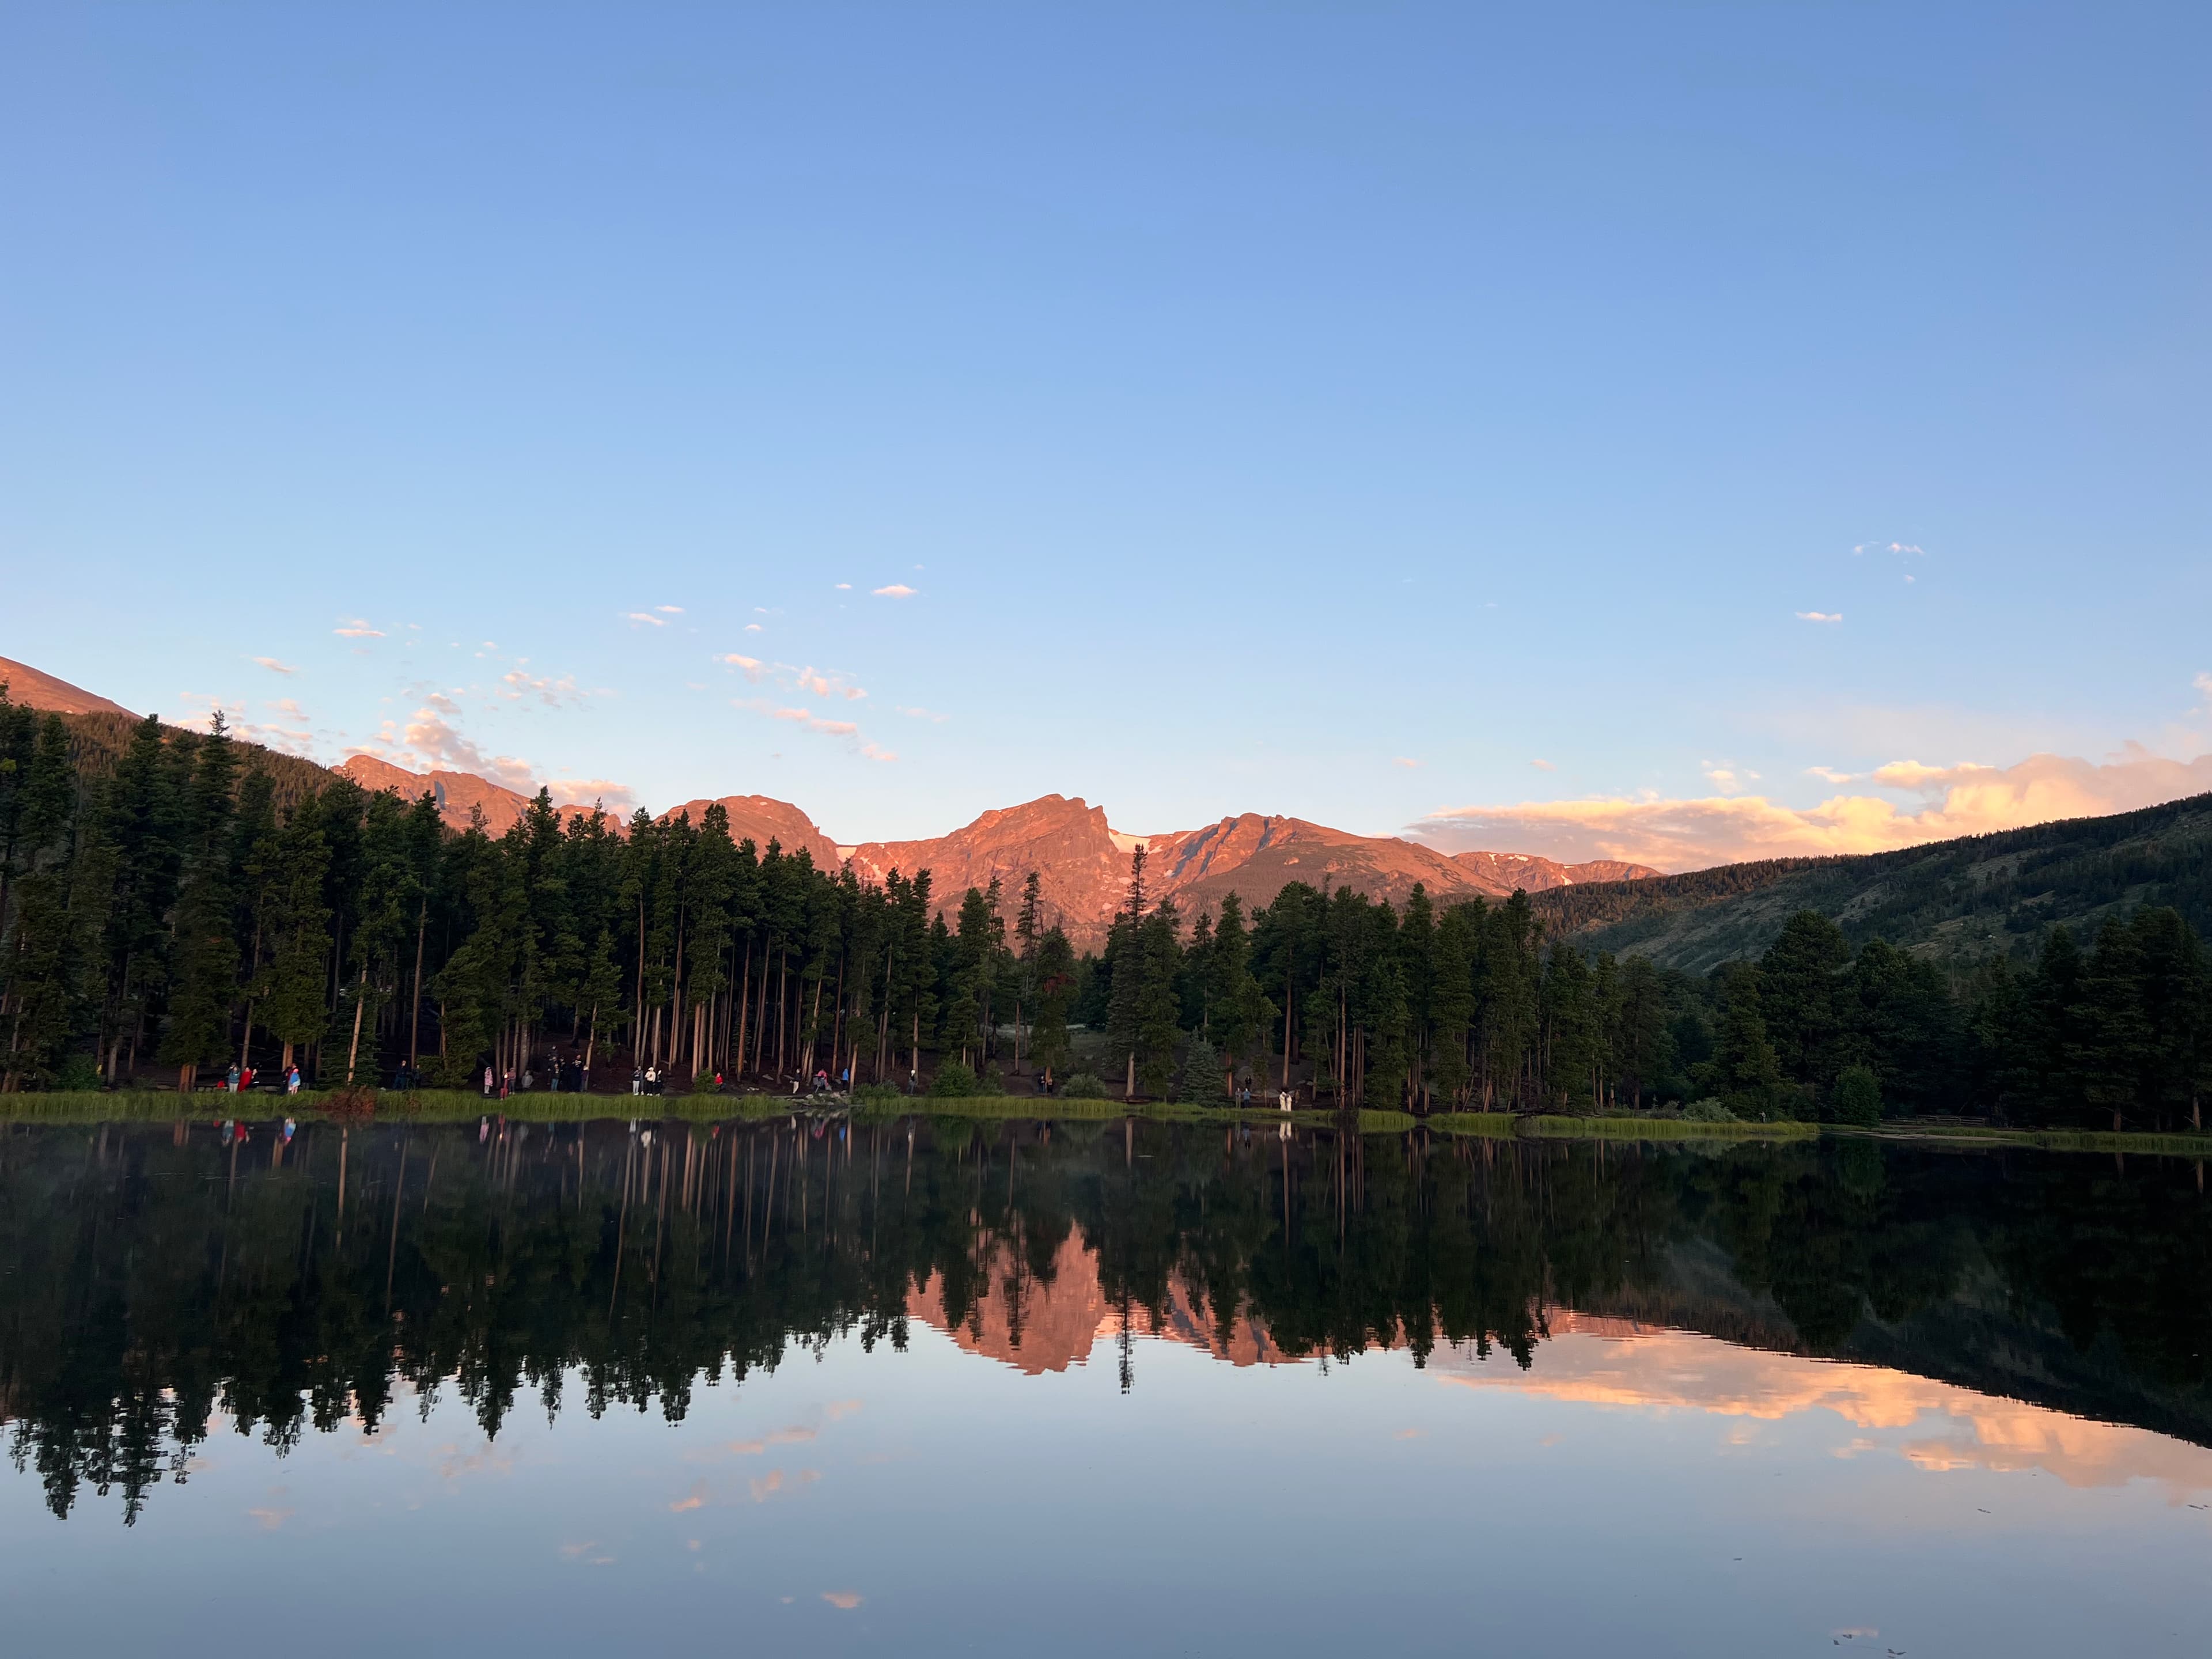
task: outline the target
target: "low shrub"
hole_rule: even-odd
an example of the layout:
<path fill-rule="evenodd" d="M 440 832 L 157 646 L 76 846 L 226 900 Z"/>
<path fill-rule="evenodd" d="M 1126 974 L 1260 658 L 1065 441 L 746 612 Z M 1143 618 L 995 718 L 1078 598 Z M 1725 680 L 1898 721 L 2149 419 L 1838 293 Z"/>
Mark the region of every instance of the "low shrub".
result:
<path fill-rule="evenodd" d="M 1062 1085 L 1060 1092 L 1063 1097 L 1079 1099 L 1104 1099 L 1109 1097 L 1105 1084 L 1097 1075 L 1085 1072 L 1079 1072 L 1068 1076 Z"/>
<path fill-rule="evenodd" d="M 1681 1119 L 1686 1121 L 1715 1123 L 1738 1121 L 1736 1115 L 1718 1099 L 1707 1098 L 1694 1102 L 1682 1109 Z"/>
<path fill-rule="evenodd" d="M 926 1092 L 935 1098 L 969 1098 L 983 1092 L 975 1072 L 963 1061 L 949 1059 L 939 1067 Z"/>

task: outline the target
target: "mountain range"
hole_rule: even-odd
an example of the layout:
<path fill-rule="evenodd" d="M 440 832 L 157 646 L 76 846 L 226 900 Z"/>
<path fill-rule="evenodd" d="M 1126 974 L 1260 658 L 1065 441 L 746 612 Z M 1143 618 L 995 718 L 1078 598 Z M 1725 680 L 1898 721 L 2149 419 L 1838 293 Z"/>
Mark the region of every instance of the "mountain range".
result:
<path fill-rule="evenodd" d="M 1194 915 L 1235 890 L 1249 908 L 1267 903 L 1291 880 L 1353 890 L 1401 903 L 1418 881 L 1437 902 L 1527 890 L 1550 933 L 1696 973 L 1765 950 L 1795 910 L 1811 908 L 1836 920 L 1853 942 L 1876 937 L 1964 969 L 1993 957 L 2026 957 L 2058 925 L 2086 929 L 2141 903 L 2172 904 L 2202 932 L 2212 932 L 2212 796 L 2200 795 L 2127 812 L 2057 822 L 1871 854 L 1755 861 L 1666 876 L 1646 866 L 1604 860 L 1565 865 L 1536 855 L 1480 851 L 1449 855 L 1403 838 L 1362 836 L 1289 817 L 1243 813 L 1194 830 L 1146 836 L 1112 829 L 1103 808 L 1054 794 L 988 813 L 943 837 L 841 845 L 794 805 L 756 794 L 694 799 L 670 810 L 697 820 L 709 805 L 722 805 L 734 836 L 807 851 L 818 867 L 848 865 L 865 879 L 930 869 L 939 908 L 955 906 L 966 888 L 1000 880 L 1009 908 L 1030 871 L 1037 871 L 1048 921 L 1060 922 L 1080 948 L 1097 948 L 1127 892 L 1132 848 L 1148 847 L 1147 892 Z M 433 793 L 448 824 L 464 828 L 477 811 L 492 834 L 502 833 L 526 811 L 529 798 L 469 772 L 412 772 L 368 755 L 355 755 L 336 769 L 367 788 Z M 80 745 L 96 755 L 119 756 L 135 717 L 109 700 L 3 657 L 0 675 L 14 701 L 64 714 Z M 331 773 L 296 756 L 264 751 L 280 806 L 325 786 Z"/>
<path fill-rule="evenodd" d="M 953 909 L 966 889 L 1000 881 L 1009 909 L 1030 871 L 1037 872 L 1045 923 L 1062 926 L 1079 949 L 1099 947 L 1127 892 L 1133 848 L 1147 847 L 1147 890 L 1152 898 L 1172 900 L 1188 915 L 1218 910 L 1232 890 L 1248 909 L 1267 904 L 1291 880 L 1329 889 L 1342 885 L 1401 905 L 1418 883 L 1439 902 L 1472 896 L 1504 897 L 1518 888 L 1534 892 L 1581 883 L 1644 879 L 1661 873 L 1644 866 L 1605 860 L 1570 866 L 1534 855 L 1476 852 L 1451 856 L 1401 838 L 1363 836 L 1285 816 L 1242 814 L 1194 830 L 1152 836 L 1112 829 L 1103 807 L 1051 793 L 1024 804 L 990 811 L 944 836 L 907 841 L 839 844 L 793 804 L 757 795 L 694 799 L 659 815 L 664 821 L 684 814 L 696 823 L 710 805 L 725 809 L 732 836 L 807 852 L 818 867 L 848 866 L 865 880 L 878 882 L 890 872 L 932 872 L 936 907 Z M 529 799 L 471 774 L 437 771 L 418 775 L 373 757 L 356 755 L 336 769 L 367 788 L 434 793 L 447 821 L 459 829 L 479 811 L 495 836 L 521 817 Z"/>
<path fill-rule="evenodd" d="M 1533 854 L 1480 851 L 1449 855 L 1403 838 L 1364 836 L 1289 817 L 1245 812 L 1193 830 L 1139 836 L 1111 828 L 1103 808 L 1053 793 L 1021 805 L 990 811 L 944 836 L 900 842 L 837 843 L 797 805 L 757 794 L 689 799 L 659 816 L 700 818 L 711 804 L 725 809 L 732 836 L 807 852 L 819 868 L 848 864 L 866 880 L 880 881 L 888 872 L 931 871 L 938 908 L 955 908 L 966 888 L 1000 881 L 1010 907 L 1030 871 L 1038 872 L 1046 922 L 1060 924 L 1080 949 L 1098 946 L 1127 894 L 1133 848 L 1148 848 L 1147 887 L 1152 898 L 1173 900 L 1186 915 L 1214 910 L 1232 890 L 1249 909 L 1268 903 L 1288 882 L 1349 888 L 1401 904 L 1418 883 L 1437 902 L 1656 877 L 1656 869 L 1607 860 L 1569 866 Z M 428 789 L 449 826 L 464 829 L 477 813 L 492 836 L 502 834 L 525 814 L 531 798 L 473 773 L 439 769 L 420 774 L 368 754 L 354 754 L 333 769 L 366 788 L 414 797 Z M 0 673 L 15 701 L 74 715 L 125 714 L 118 705 L 24 665 L 0 657 Z M 589 809 L 562 807 L 564 819 Z"/>

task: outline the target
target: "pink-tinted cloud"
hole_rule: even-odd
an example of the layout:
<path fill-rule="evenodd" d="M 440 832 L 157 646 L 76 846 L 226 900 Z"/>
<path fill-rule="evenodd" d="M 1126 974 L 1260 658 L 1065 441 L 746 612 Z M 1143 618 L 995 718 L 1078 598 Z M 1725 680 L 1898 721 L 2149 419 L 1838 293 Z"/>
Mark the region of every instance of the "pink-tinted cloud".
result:
<path fill-rule="evenodd" d="M 274 658 L 257 656 L 251 660 L 273 672 L 286 676 L 295 675 L 300 671 L 296 665 L 288 665 Z"/>
<path fill-rule="evenodd" d="M 661 628 L 667 625 L 665 618 L 649 612 L 628 612 L 625 619 L 635 623 Z"/>
<path fill-rule="evenodd" d="M 902 599 L 913 596 L 918 591 L 904 584 L 893 583 L 871 591 L 876 596 Z"/>
<path fill-rule="evenodd" d="M 1730 795 L 1691 799 L 1617 798 L 1449 808 L 1433 812 L 1408 832 L 1446 851 L 1490 849 L 1538 854 L 1568 861 L 1610 857 L 1680 871 L 1758 858 L 1866 853 L 2066 818 L 2124 811 L 2212 790 L 2212 753 L 2185 762 L 2165 759 L 2132 744 L 2120 758 L 2106 763 L 2041 753 L 2006 769 L 1970 764 L 1936 767 L 1905 760 L 1879 769 L 1872 776 L 1885 787 L 1924 798 L 1917 810 L 1877 796 L 1838 794 L 1812 807 L 1791 807 L 1759 795 Z"/>
<path fill-rule="evenodd" d="M 611 780 L 563 778 L 547 779 L 545 786 L 555 805 L 590 807 L 596 805 L 617 817 L 626 817 L 640 805 L 632 787 Z"/>
<path fill-rule="evenodd" d="M 343 622 L 333 631 L 339 637 L 356 639 L 386 637 L 384 633 L 369 626 L 366 620 L 358 618 Z"/>
<path fill-rule="evenodd" d="M 459 708 L 449 696 L 434 691 L 404 725 L 385 722 L 377 742 L 359 750 L 419 771 L 444 769 L 469 772 L 519 793 L 533 793 L 538 785 L 530 763 L 518 757 L 489 755 L 459 729 Z"/>
<path fill-rule="evenodd" d="M 1817 611 L 1804 611 L 1795 613 L 1799 619 L 1816 623 L 1840 623 L 1843 619 L 1841 613 L 1828 613 Z"/>
<path fill-rule="evenodd" d="M 848 737 L 856 735 L 859 730 L 855 722 L 824 719 L 803 708 L 780 708 L 772 711 L 772 718 L 798 724 L 804 729 L 829 735 Z"/>

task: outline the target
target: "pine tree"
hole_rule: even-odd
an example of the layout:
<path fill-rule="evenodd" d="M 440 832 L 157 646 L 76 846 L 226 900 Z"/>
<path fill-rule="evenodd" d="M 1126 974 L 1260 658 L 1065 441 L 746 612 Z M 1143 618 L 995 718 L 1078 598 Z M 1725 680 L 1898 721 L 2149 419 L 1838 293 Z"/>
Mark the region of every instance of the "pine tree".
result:
<path fill-rule="evenodd" d="M 1784 1115 L 1789 1092 L 1767 1034 L 1760 1005 L 1758 972 L 1751 964 L 1737 961 L 1720 969 L 1721 1018 L 1712 1065 L 1715 1080 L 1728 1107 L 1740 1117 L 1764 1120 Z"/>
<path fill-rule="evenodd" d="M 1837 1008 L 1839 975 L 1850 963 L 1850 949 L 1840 927 L 1816 911 L 1802 910 L 1790 916 L 1759 963 L 1761 1009 L 1784 1076 L 1808 1089 L 1825 1090 L 1841 1064 L 1842 1032 Z"/>
<path fill-rule="evenodd" d="M 1055 1073 L 1064 1071 L 1070 1060 L 1071 1047 L 1068 1017 L 1076 988 L 1077 963 L 1069 941 L 1059 926 L 1051 927 L 1040 937 L 1036 952 L 1036 1002 L 1031 1042 L 1032 1056 L 1042 1072 L 1046 1089 L 1049 1090 Z"/>
<path fill-rule="evenodd" d="M 1136 933 L 1138 977 L 1133 1017 L 1133 1065 L 1137 1083 L 1147 1094 L 1165 1097 L 1174 1073 L 1175 1053 L 1181 1034 L 1176 986 L 1180 965 L 1179 920 L 1172 902 L 1163 902 L 1145 917 Z"/>
<path fill-rule="evenodd" d="M 1669 1007 L 1664 981 L 1647 957 L 1631 956 L 1623 963 L 1620 971 L 1619 1012 L 1615 1027 L 1612 1065 L 1622 1087 L 1629 1091 L 1633 1108 L 1641 1110 L 1645 1097 L 1656 1090 L 1662 1079 L 1673 1075 L 1677 1064 L 1676 1048 L 1669 1024 Z"/>
<path fill-rule="evenodd" d="M 1252 969 L 1252 943 L 1245 926 L 1240 897 L 1232 890 L 1224 896 L 1218 921 L 1213 930 L 1206 966 L 1210 1035 L 1224 1060 L 1223 1091 L 1234 1097 L 1238 1073 L 1260 1073 L 1267 1058 L 1267 1035 L 1279 1012 L 1266 994 Z"/>
<path fill-rule="evenodd" d="M 208 737 L 198 744 L 185 811 L 186 856 L 177 906 L 170 1005 L 158 1059 L 178 1068 L 178 1088 L 189 1093 L 199 1066 L 222 1063 L 227 1055 L 232 1011 L 239 992 L 239 948 L 235 930 L 238 895 L 231 834 L 236 757 L 218 711 Z"/>

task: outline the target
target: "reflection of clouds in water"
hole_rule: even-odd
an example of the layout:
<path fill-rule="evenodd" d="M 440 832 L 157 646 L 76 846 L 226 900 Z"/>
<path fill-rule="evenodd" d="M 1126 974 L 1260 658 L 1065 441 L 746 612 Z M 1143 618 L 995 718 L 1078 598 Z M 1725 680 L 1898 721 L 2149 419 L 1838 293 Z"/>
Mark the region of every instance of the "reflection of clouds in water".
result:
<path fill-rule="evenodd" d="M 1777 1422 L 1821 1409 L 1880 1437 L 1856 1436 L 1832 1449 L 1838 1458 L 1891 1449 L 1922 1469 L 2042 1470 L 2073 1487 L 2115 1486 L 2139 1478 L 2165 1484 L 2173 1498 L 2212 1489 L 2212 1451 L 2136 1428 L 2090 1421 L 2045 1407 L 1978 1394 L 1957 1386 L 1881 1368 L 1736 1347 L 1714 1338 L 1561 1311 L 1551 1315 L 1553 1334 L 1529 1373 L 1454 1353 L 1436 1355 L 1430 1364 L 1447 1382 L 1582 1404 L 1662 1410 L 1681 1409 L 1754 1420 L 1732 1428 L 1729 1443 L 1750 1443 L 1759 1437 L 1758 1422 Z M 1912 1428 L 1936 1431 L 1906 1437 Z"/>
<path fill-rule="evenodd" d="M 788 1491 L 795 1492 L 820 1480 L 820 1471 L 810 1468 L 801 1470 L 787 1478 L 781 1468 L 770 1470 L 766 1476 L 751 1480 L 748 1484 L 755 1503 L 764 1503 L 770 1498 Z"/>
<path fill-rule="evenodd" d="M 510 1452 L 498 1449 L 488 1439 L 481 1442 L 474 1450 L 464 1453 L 458 1443 L 448 1442 L 436 1448 L 434 1455 L 439 1459 L 436 1468 L 440 1480 L 452 1484 L 467 1476 L 486 1474 L 503 1476 L 512 1473 L 514 1461 Z"/>
<path fill-rule="evenodd" d="M 758 1437 L 726 1442 L 718 1445 L 689 1449 L 684 1455 L 687 1461 L 697 1462 L 712 1461 L 725 1456 L 745 1456 L 760 1455 L 771 1447 L 811 1443 L 817 1437 L 817 1430 L 804 1425 L 793 1425 Z"/>

